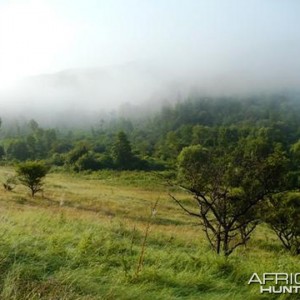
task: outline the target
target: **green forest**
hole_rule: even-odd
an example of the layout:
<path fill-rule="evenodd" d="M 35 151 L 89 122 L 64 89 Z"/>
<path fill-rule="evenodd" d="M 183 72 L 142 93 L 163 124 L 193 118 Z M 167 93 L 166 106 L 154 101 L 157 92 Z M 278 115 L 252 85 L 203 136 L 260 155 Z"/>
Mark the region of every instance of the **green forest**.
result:
<path fill-rule="evenodd" d="M 262 95 L 253 97 L 195 97 L 165 106 L 151 115 L 133 118 L 115 117 L 102 119 L 83 128 L 43 127 L 36 120 L 2 122 L 0 132 L 1 179 L 4 187 L 1 195 L 3 240 L 1 244 L 0 271 L 1 299 L 139 299 L 142 295 L 147 299 L 274 299 L 246 284 L 253 272 L 295 272 L 299 262 L 300 248 L 300 103 L 298 95 Z M 279 299 L 297 299 L 297 295 L 285 294 Z M 118 279 L 114 284 L 113 271 Z M 37 231 L 30 232 L 37 225 Z"/>
<path fill-rule="evenodd" d="M 259 96 L 248 98 L 193 98 L 171 105 L 166 105 L 157 113 L 147 117 L 127 119 L 120 117 L 115 117 L 99 120 L 98 124 L 91 124 L 89 129 L 42 128 L 34 119 L 27 122 L 21 121 L 10 121 L 2 124 L 1 133 L 1 158 L 6 161 L 45 160 L 53 166 L 68 166 L 78 171 L 109 169 L 142 169 L 169 168 L 175 166 L 177 157 L 183 148 L 192 145 L 201 145 L 208 148 L 219 146 L 233 147 L 243 141 L 250 143 L 256 139 L 262 139 L 271 147 L 280 143 L 284 150 L 290 152 L 291 148 L 295 148 L 300 136 L 299 127 L 299 115 L 300 105 L 297 97 L 279 96 Z M 122 161 L 121 152 L 126 164 Z"/>

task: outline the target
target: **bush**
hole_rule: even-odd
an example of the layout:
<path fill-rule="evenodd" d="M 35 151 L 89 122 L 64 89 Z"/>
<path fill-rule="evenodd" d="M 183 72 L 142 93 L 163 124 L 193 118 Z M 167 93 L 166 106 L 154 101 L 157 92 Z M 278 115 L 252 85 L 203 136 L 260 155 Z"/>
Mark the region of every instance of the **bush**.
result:
<path fill-rule="evenodd" d="M 45 164 L 41 162 L 31 161 L 27 161 L 27 162 L 17 165 L 17 167 L 16 171 L 18 175 L 18 178 L 20 182 L 31 190 L 31 196 L 34 197 L 35 193 L 42 190 L 43 182 L 42 182 L 44 177 L 46 176 L 49 171 L 49 167 L 45 165 Z"/>
<path fill-rule="evenodd" d="M 54 153 L 50 159 L 49 158 L 49 162 L 51 165 L 58 166 L 62 166 L 64 165 L 66 160 L 65 156 L 61 154 L 55 153 L 55 155 Z"/>
<path fill-rule="evenodd" d="M 101 168 L 101 164 L 94 153 L 92 152 L 90 152 L 85 154 L 78 159 L 76 163 L 76 167 L 77 167 L 79 171 L 90 170 L 95 171 L 100 169 Z"/>

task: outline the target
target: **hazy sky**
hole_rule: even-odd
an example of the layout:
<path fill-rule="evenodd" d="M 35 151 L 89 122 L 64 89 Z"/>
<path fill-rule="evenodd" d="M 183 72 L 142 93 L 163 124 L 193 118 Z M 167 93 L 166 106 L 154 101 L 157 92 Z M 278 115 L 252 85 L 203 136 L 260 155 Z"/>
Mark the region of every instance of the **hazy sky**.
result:
<path fill-rule="evenodd" d="M 294 0 L 155 0 L 0 0 L 0 89 L 12 88 L 16 80 L 24 77 L 70 69 L 123 65 L 129 62 L 153 66 L 152 70 L 164 73 L 165 79 L 173 77 L 178 81 L 191 80 L 191 84 L 197 84 L 197 77 L 213 86 L 217 81 L 223 89 L 227 85 L 234 90 L 235 84 L 254 85 L 262 81 L 271 86 L 294 87 L 300 84 L 300 0 Z"/>

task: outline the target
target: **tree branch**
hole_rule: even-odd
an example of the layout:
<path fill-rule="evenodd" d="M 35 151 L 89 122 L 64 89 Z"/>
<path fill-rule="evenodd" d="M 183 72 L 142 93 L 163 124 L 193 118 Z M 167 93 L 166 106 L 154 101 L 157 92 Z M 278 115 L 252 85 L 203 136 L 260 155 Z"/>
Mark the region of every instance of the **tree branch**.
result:
<path fill-rule="evenodd" d="M 201 217 L 200 214 L 194 213 L 190 211 L 182 205 L 180 201 L 175 198 L 174 196 L 169 193 L 168 195 L 179 205 L 182 209 L 190 215 L 193 216 L 200 218 Z"/>

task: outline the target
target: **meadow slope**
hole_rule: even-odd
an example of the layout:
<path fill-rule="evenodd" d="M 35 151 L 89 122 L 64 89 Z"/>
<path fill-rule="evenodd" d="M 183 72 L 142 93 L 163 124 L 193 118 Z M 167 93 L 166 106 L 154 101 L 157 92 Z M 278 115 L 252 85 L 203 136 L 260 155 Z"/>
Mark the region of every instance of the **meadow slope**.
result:
<path fill-rule="evenodd" d="M 283 250 L 276 238 L 265 225 L 260 225 L 247 246 L 240 248 L 227 259 L 216 255 L 212 252 L 196 219 L 191 219 L 168 196 L 169 190 L 154 173 L 104 171 L 83 175 L 53 172 L 47 176 L 43 192 L 31 199 L 26 188 L 18 184 L 11 193 L 0 188 L 0 225 L 1 229 L 0 256 L 0 299 L 51 299 L 68 300 L 125 299 L 283 299 L 297 299 L 297 296 L 259 294 L 258 285 L 247 285 L 248 281 L 253 272 L 299 272 L 299 258 L 290 255 Z M 1 167 L 0 174 L 1 183 L 15 171 L 9 167 Z M 190 206 L 188 196 L 177 191 L 172 192 Z M 154 215 L 150 208 L 158 201 Z M 147 227 L 149 231 L 144 244 Z"/>

